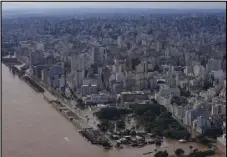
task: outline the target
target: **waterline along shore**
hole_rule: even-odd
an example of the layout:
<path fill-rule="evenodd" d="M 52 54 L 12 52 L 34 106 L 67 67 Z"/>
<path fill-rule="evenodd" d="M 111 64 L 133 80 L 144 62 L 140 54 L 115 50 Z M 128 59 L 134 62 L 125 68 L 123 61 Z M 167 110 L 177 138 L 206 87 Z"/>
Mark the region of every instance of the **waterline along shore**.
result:
<path fill-rule="evenodd" d="M 27 73 L 28 74 L 25 73 L 26 76 L 30 78 L 35 82 L 42 88 L 44 89 L 44 92 L 42 93 L 43 97 L 44 100 L 49 104 L 70 122 L 71 122 L 76 129 L 79 134 L 86 139 L 89 143 L 94 144 L 102 145 L 106 149 L 111 149 L 113 145 L 117 144 L 115 141 L 110 138 L 108 138 L 106 134 L 104 134 L 101 132 L 88 125 L 87 121 L 82 118 L 80 112 L 72 109 L 72 107 L 66 103 L 63 97 L 58 97 L 61 96 L 56 94 L 59 94 L 55 91 L 53 91 L 40 81 L 36 78 L 34 78 Z M 149 142 L 146 144 L 133 145 L 123 144 L 124 147 L 120 146 L 119 147 L 115 146 L 116 148 L 114 149 L 119 149 L 123 148 L 127 149 L 131 147 L 137 147 L 141 149 L 141 154 L 144 155 L 148 152 L 150 153 L 147 154 L 153 154 L 147 151 L 147 147 L 152 147 L 153 153 L 156 153 L 153 149 L 154 146 L 157 147 L 157 150 L 161 149 L 161 150 L 165 148 L 170 147 L 169 140 L 167 139 L 163 139 L 162 141 L 161 139 L 162 146 L 156 145 L 157 141 L 155 143 L 151 142 Z M 18 74 L 20 73 L 15 73 L 21 80 L 25 81 L 23 78 L 25 77 Z M 202 150 L 206 150 L 208 148 L 206 148 L 199 146 Z M 179 142 L 174 142 L 174 145 L 178 145 L 177 143 Z M 38 92 L 34 87 L 32 89 Z M 126 140 L 128 137 L 125 136 Z M 198 146 L 195 146 L 195 148 L 198 147 Z M 144 148 L 144 152 L 143 150 L 142 148 Z M 32 86 L 31 84 L 28 85 Z M 12 72 L 12 67 L 11 70 Z M 133 140 L 135 139 L 130 139 Z M 141 139 L 140 140 L 142 143 Z"/>
<path fill-rule="evenodd" d="M 22 79 L 32 87 L 36 92 L 43 93 L 43 97 L 48 103 L 52 105 L 52 107 L 56 109 L 59 113 L 69 120 L 76 128 L 78 132 L 92 144 L 105 145 L 105 142 L 108 141 L 103 135 L 100 131 L 96 130 L 89 126 L 76 114 L 74 110 L 68 106 L 69 105 L 64 102 L 64 99 L 58 92 L 51 89 L 40 80 L 32 76 L 28 73 L 18 68 L 13 64 L 11 63 L 12 64 L 3 63 L 12 70 L 12 72 Z"/>
<path fill-rule="evenodd" d="M 3 117 L 4 122 L 3 130 L 4 136 L 3 140 L 4 144 L 3 154 L 7 157 L 18 157 L 18 151 L 19 152 L 23 149 L 28 150 L 19 155 L 20 156 L 27 157 L 34 156 L 31 154 L 37 154 L 33 157 L 46 156 L 51 157 L 60 156 L 64 156 L 65 153 L 74 156 L 84 156 L 115 157 L 119 156 L 130 157 L 144 157 L 143 153 L 152 152 L 151 156 L 156 152 L 154 151 L 167 150 L 170 154 L 174 154 L 174 150 L 177 148 L 182 148 L 186 153 L 190 152 L 189 146 L 191 145 L 200 150 L 206 150 L 207 148 L 200 144 L 188 142 L 189 143 L 180 143 L 175 140 L 165 139 L 161 146 L 157 146 L 154 144 L 150 145 L 150 144 L 140 148 L 123 145 L 125 149 L 114 148 L 108 151 L 97 145 L 93 145 L 79 133 L 77 127 L 69 123 L 70 121 L 63 117 L 63 115 L 52 105 L 51 100 L 57 100 L 54 96 L 46 92 L 43 94 L 38 93 L 19 77 L 13 75 L 11 70 L 10 70 L 4 65 L 2 65 L 3 73 L 3 110 L 4 108 Z M 26 147 L 31 143 L 36 143 L 36 147 Z M 15 151 L 11 151 L 13 147 Z M 40 132 L 44 132 L 41 135 Z M 47 99 L 44 98 L 45 95 Z"/>
<path fill-rule="evenodd" d="M 35 81 L 30 77 L 26 75 L 26 73 L 22 70 L 18 69 L 16 66 L 8 64 L 5 65 L 8 66 L 12 71 L 12 73 L 17 75 L 27 83 L 36 91 L 42 93 L 44 93 L 44 89 Z"/>

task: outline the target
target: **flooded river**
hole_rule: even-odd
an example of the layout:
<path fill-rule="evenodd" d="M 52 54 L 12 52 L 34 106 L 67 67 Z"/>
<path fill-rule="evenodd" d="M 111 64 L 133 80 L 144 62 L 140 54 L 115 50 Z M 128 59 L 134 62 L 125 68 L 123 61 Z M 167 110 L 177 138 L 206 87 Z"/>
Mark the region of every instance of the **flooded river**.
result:
<path fill-rule="evenodd" d="M 72 124 L 43 99 L 43 95 L 36 92 L 22 80 L 12 74 L 6 66 L 2 65 L 2 92 L 3 101 L 2 114 L 3 139 L 2 152 L 3 157 L 60 157 L 64 156 L 85 157 L 140 157 L 144 156 L 143 153 L 153 151 L 154 149 L 158 149 L 166 150 L 172 154 L 176 148 L 183 148 L 186 153 L 190 151 L 189 147 L 191 144 L 194 148 L 207 149 L 200 145 L 193 143 L 180 144 L 175 141 L 168 141 L 167 139 L 161 147 L 156 147 L 155 145 L 151 145 L 141 148 L 127 148 L 120 150 L 113 149 L 108 151 L 98 146 L 92 145 L 83 138 Z M 147 156 L 153 156 L 151 153 Z"/>

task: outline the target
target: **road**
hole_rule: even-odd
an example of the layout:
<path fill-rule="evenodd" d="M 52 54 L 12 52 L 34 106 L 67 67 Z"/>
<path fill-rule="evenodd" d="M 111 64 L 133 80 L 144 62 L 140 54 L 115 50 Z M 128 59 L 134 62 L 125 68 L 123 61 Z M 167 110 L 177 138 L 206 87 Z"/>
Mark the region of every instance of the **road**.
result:
<path fill-rule="evenodd" d="M 87 126 L 91 127 L 98 130 L 97 125 L 99 122 L 99 121 L 93 114 L 93 110 L 90 108 L 83 110 L 80 109 L 76 107 L 77 105 L 77 101 L 72 99 L 70 100 L 69 100 L 65 98 L 59 93 L 50 86 L 47 85 L 43 82 L 37 78 L 36 78 L 33 76 L 32 78 L 44 88 L 46 89 L 45 92 L 46 96 L 51 97 L 52 97 L 51 101 L 52 99 L 57 100 L 61 102 L 62 104 L 66 106 L 80 118 L 80 123 L 84 124 L 85 125 L 89 125 Z M 53 98 L 53 94 L 51 93 L 54 93 L 55 97 Z"/>

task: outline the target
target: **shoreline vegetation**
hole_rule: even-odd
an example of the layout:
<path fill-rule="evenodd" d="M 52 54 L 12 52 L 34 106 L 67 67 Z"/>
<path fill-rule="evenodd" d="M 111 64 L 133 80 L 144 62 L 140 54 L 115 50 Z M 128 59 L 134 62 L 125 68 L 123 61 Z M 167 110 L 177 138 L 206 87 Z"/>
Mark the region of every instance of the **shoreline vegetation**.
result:
<path fill-rule="evenodd" d="M 172 139 L 180 140 L 181 139 L 189 140 L 191 135 L 190 134 L 186 128 L 185 128 L 178 122 L 173 118 L 171 113 L 166 110 L 165 107 L 162 106 L 154 102 L 153 103 L 153 104 L 142 105 L 138 105 L 136 104 L 130 105 L 130 107 L 138 118 L 139 123 L 145 126 L 146 133 L 147 132 L 152 133 L 157 135 L 166 137 Z"/>
<path fill-rule="evenodd" d="M 159 151 L 154 154 L 154 157 L 210 157 L 214 155 L 215 155 L 215 151 L 212 150 L 200 151 L 197 149 L 192 150 L 192 152 L 188 154 L 185 154 L 184 150 L 180 148 L 179 148 L 175 150 L 175 155 L 169 156 L 168 152 L 166 151 Z"/>
<path fill-rule="evenodd" d="M 117 127 L 122 129 L 126 128 L 123 120 L 126 115 L 131 114 L 136 119 L 137 123 L 136 125 L 141 125 L 145 128 L 145 132 L 147 133 L 151 133 L 159 136 L 163 136 L 172 139 L 178 140 L 182 139 L 189 140 L 190 138 L 190 134 L 187 129 L 182 126 L 173 118 L 171 113 L 167 111 L 164 107 L 154 102 L 153 104 L 140 105 L 134 104 L 129 107 L 131 109 L 120 109 L 112 107 L 104 108 L 94 114 L 102 121 L 102 122 L 100 126 L 101 130 L 106 131 L 111 130 L 111 126 L 110 125 L 106 125 L 107 121 L 117 120 Z M 136 126 L 132 127 L 135 128 Z"/>

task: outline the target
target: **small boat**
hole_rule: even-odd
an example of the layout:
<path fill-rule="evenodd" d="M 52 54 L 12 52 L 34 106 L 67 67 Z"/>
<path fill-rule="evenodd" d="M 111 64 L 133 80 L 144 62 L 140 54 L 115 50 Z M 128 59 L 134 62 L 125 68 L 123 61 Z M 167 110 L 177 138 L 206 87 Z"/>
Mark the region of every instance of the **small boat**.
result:
<path fill-rule="evenodd" d="M 108 146 L 104 147 L 104 149 L 108 150 L 112 148 L 112 146 Z"/>
<path fill-rule="evenodd" d="M 186 140 L 182 139 L 180 139 L 179 142 L 182 143 L 186 143 Z"/>
<path fill-rule="evenodd" d="M 104 147 L 104 149 L 109 150 L 111 148 L 109 147 Z"/>

